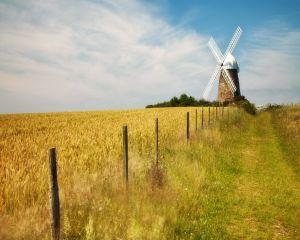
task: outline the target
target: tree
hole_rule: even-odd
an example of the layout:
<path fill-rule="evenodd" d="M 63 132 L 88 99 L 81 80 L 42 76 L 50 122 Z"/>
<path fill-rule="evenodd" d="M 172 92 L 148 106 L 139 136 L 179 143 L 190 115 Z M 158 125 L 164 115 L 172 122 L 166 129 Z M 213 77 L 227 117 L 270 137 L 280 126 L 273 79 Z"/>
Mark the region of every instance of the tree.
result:
<path fill-rule="evenodd" d="M 178 98 L 177 97 L 173 97 L 170 101 L 170 105 L 173 107 L 175 107 L 179 105 L 179 103 L 180 103 Z"/>

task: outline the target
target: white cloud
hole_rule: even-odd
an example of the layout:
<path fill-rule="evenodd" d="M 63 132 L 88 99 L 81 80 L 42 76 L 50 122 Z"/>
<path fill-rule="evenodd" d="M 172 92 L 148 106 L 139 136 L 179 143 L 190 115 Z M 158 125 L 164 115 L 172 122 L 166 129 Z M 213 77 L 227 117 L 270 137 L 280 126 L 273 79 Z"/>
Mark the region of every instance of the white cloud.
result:
<path fill-rule="evenodd" d="M 293 102 L 300 101 L 300 83 L 299 79 L 300 73 L 300 31 L 294 31 L 282 25 L 273 22 L 269 26 L 255 30 L 249 33 L 240 57 L 241 60 L 242 70 L 240 74 L 242 91 L 243 89 L 245 94 L 253 101 L 257 103 L 274 102 Z"/>
<path fill-rule="evenodd" d="M 38 2 L 31 2 L 10 4 L 0 3 L 1 24 L 0 43 L 0 88 L 7 91 L 14 92 L 14 97 L 19 94 L 48 99 L 50 108 L 45 105 L 45 110 L 82 109 L 81 103 L 87 108 L 109 108 L 142 107 L 148 103 L 164 99 L 179 93 L 186 92 L 199 96 L 210 73 L 209 62 L 212 58 L 207 58 L 206 37 L 198 34 L 192 30 L 171 26 L 153 12 L 137 1 L 103 1 L 97 2 L 78 1 L 76 2 L 63 1 Z M 12 109 L 12 111 L 35 111 L 30 105 L 24 105 L 23 109 Z M 60 109 L 52 109 L 51 101 L 60 103 Z"/>

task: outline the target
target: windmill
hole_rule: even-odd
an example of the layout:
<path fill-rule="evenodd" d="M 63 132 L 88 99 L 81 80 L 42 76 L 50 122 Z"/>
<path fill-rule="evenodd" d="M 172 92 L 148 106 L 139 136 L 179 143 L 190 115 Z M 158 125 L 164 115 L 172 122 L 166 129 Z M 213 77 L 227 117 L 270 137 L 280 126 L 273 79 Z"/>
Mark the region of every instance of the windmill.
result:
<path fill-rule="evenodd" d="M 239 70 L 238 64 L 232 54 L 233 51 L 242 33 L 242 29 L 238 26 L 224 54 L 223 55 L 213 38 L 211 37 L 208 43 L 208 45 L 214 56 L 217 61 L 217 65 L 203 93 L 203 98 L 207 99 L 211 91 L 216 79 L 219 78 L 218 95 L 218 101 L 222 102 L 227 101 L 233 101 L 235 96 L 240 96 L 240 91 L 238 74 Z"/>

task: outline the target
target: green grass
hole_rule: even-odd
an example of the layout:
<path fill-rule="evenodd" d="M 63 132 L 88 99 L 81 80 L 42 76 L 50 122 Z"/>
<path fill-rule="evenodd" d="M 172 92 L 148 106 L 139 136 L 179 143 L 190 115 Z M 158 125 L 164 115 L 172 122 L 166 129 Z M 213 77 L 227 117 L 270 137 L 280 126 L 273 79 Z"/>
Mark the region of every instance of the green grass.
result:
<path fill-rule="evenodd" d="M 221 139 L 213 141 L 212 147 L 193 146 L 192 153 L 202 147 L 198 153 L 198 157 L 193 158 L 195 168 L 198 164 L 206 176 L 197 184 L 190 175 L 189 184 L 195 192 L 191 198 L 183 200 L 187 205 L 181 215 L 178 215 L 179 221 L 175 221 L 174 229 L 170 232 L 174 234 L 167 238 L 190 239 L 300 239 L 300 185 L 294 168 L 289 163 L 289 154 L 281 144 L 285 141 L 279 137 L 278 127 L 273 122 L 274 113 L 263 113 L 255 117 L 244 115 L 239 117 L 228 126 L 221 126 Z M 191 152 L 187 152 L 181 159 L 190 159 Z M 201 161 L 201 154 L 207 154 L 211 157 L 204 157 L 205 162 Z M 189 203 L 193 203 L 193 209 Z M 200 156 L 200 164 L 198 161 Z"/>
<path fill-rule="evenodd" d="M 289 153 L 284 151 L 281 144 L 283 140 L 278 137 L 277 127 L 272 120 L 275 115 L 268 113 L 262 113 L 256 118 L 252 118 L 246 131 L 242 134 L 240 142 L 242 156 L 240 160 L 242 167 L 242 173 L 235 179 L 236 185 L 235 195 L 233 201 L 235 204 L 232 206 L 233 212 L 231 219 L 230 230 L 232 238 L 265 239 L 296 239 L 300 237 L 299 229 L 300 211 L 299 205 L 300 187 L 299 182 L 293 168 L 289 163 Z"/>
<path fill-rule="evenodd" d="M 161 153 L 162 188 L 152 187 L 150 176 L 151 160 L 137 155 L 130 154 L 131 172 L 128 193 L 121 186 L 120 174 L 113 174 L 120 169 L 108 165 L 106 171 L 110 172 L 112 179 L 93 173 L 73 177 L 74 185 L 72 194 L 65 195 L 62 188 L 62 239 L 300 239 L 300 194 L 299 171 L 299 131 L 300 107 L 296 107 L 260 113 L 256 116 L 240 113 L 232 115 L 230 121 L 225 118 L 206 130 L 199 130 L 198 134 L 193 134 L 191 143 L 187 145 L 183 139 L 180 143 L 165 147 Z M 36 216 L 33 208 L 28 208 L 28 212 L 16 213 L 0 218 L 0 224 L 5 227 L 0 230 L 0 238 L 5 239 L 49 239 L 48 212 L 46 206 L 40 217 L 37 213 L 38 224 L 30 216 Z M 17 226 L 8 225 L 14 221 Z M 44 222 L 39 219 L 44 218 Z"/>
<path fill-rule="evenodd" d="M 221 126 L 221 139 L 213 141 L 212 147 L 195 146 L 179 159 L 192 159 L 194 167 L 200 165 L 199 173 L 205 172 L 203 180 L 196 184 L 192 176 L 188 179 L 189 185 L 194 191 L 191 198 L 182 200 L 187 204 L 175 222 L 169 238 L 188 239 L 300 239 L 300 186 L 294 165 L 290 165 L 290 152 L 286 151 L 285 141 L 279 137 L 281 133 L 273 120 L 276 114 L 266 113 L 259 114 L 256 118 L 245 115 L 239 117 L 242 119 L 236 119 L 230 127 Z M 207 154 L 211 157 L 204 157 L 205 161 L 201 161 L 201 154 Z M 191 158 L 194 152 L 198 157 Z M 186 170 L 186 176 L 192 170 Z M 299 149 L 299 143 L 294 142 Z"/>

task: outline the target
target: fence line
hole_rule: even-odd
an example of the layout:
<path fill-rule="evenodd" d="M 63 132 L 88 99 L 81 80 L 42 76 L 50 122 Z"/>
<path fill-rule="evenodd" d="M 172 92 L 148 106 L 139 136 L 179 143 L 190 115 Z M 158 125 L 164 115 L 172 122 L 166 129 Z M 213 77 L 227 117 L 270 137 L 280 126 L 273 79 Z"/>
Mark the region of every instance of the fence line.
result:
<path fill-rule="evenodd" d="M 51 235 L 51 240 L 60 240 L 60 211 L 59 194 L 59 190 L 57 178 L 57 168 L 56 149 L 52 147 L 49 151 L 49 174 L 50 178 L 49 182 L 50 200 L 50 213 Z M 122 128 L 123 150 L 123 175 L 126 187 L 126 190 L 128 187 L 128 175 L 129 177 L 128 168 L 128 129 L 126 124 Z M 159 160 L 159 130 L 158 119 L 156 116 L 155 121 L 154 135 L 155 147 L 155 164 L 158 168 Z M 190 115 L 188 111 L 186 114 L 186 139 L 188 143 L 190 140 Z M 202 106 L 201 113 L 201 127 L 203 130 L 205 121 L 204 113 L 204 109 Z M 222 110 L 221 107 L 216 107 L 215 109 L 216 121 L 218 118 L 218 109 L 222 111 L 222 118 L 224 114 L 224 107 L 222 104 Z M 195 115 L 195 128 L 197 132 L 198 126 L 198 113 L 196 108 Z M 208 106 L 208 125 L 210 125 L 212 120 L 211 110 Z M 231 109 L 227 108 L 227 121 L 230 117 L 230 110 Z"/>

